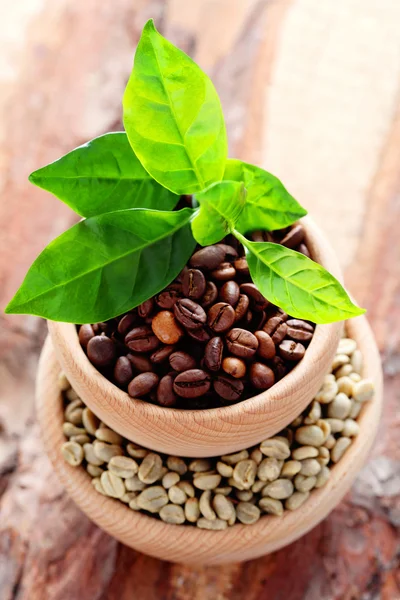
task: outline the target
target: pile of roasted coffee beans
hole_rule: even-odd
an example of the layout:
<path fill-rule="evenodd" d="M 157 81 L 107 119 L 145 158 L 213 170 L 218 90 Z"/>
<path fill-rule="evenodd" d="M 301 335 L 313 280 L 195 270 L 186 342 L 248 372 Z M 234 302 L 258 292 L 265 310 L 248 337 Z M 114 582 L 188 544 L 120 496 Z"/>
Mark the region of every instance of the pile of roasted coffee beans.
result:
<path fill-rule="evenodd" d="M 65 407 L 63 431 L 67 439 L 61 449 L 64 459 L 73 467 L 84 466 L 97 492 L 119 500 L 132 510 L 144 512 L 172 524 L 191 524 L 203 529 L 223 530 L 237 522 L 248 525 L 255 523 L 263 513 L 280 517 L 286 510 L 293 511 L 300 507 L 315 490 L 325 485 L 329 479 L 331 468 L 340 461 L 359 432 L 358 417 L 365 403 L 372 399 L 374 392 L 373 382 L 362 378 L 362 356 L 353 339 L 342 338 L 332 365 L 332 373 L 325 376 L 321 388 L 306 410 L 283 431 L 253 447 L 220 457 L 191 459 L 163 455 L 133 444 L 102 423 L 70 387 L 64 375 L 60 376 L 60 387 L 64 391 Z"/>
<path fill-rule="evenodd" d="M 211 408 L 233 403 L 255 395 L 269 388 L 291 370 L 303 357 L 315 330 L 312 323 L 292 318 L 264 298 L 252 282 L 242 246 L 234 239 L 227 238 L 223 243 L 196 249 L 187 266 L 167 288 L 135 309 L 109 322 L 83 325 L 79 329 L 79 340 L 89 359 L 105 376 L 133 397 L 142 399 L 167 407 L 194 409 Z M 298 224 L 290 228 L 271 234 L 254 233 L 253 239 L 275 241 L 308 255 L 303 227 Z"/>

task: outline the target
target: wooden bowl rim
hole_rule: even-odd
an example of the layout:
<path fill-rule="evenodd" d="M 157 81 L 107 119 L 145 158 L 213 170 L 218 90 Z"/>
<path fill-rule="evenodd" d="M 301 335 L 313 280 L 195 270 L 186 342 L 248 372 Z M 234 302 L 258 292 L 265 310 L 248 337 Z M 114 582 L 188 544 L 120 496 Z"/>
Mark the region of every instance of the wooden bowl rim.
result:
<path fill-rule="evenodd" d="M 78 505 L 94 522 L 123 543 L 162 559 L 193 564 L 215 564 L 236 560 L 247 560 L 278 549 L 294 541 L 318 524 L 340 501 L 348 490 L 358 471 L 364 463 L 372 445 L 378 428 L 382 405 L 382 373 L 379 354 L 373 335 L 365 318 L 361 316 L 348 322 L 349 335 L 356 340 L 364 358 L 363 376 L 371 378 L 375 384 L 375 394 L 373 399 L 365 404 L 357 420 L 360 426 L 360 432 L 341 460 L 331 468 L 331 476 L 325 486 L 312 492 L 305 504 L 295 511 L 286 511 L 282 517 L 264 515 L 256 524 L 249 526 L 238 524 L 223 531 L 209 531 L 186 525 L 174 526 L 130 509 L 119 501 L 100 495 L 93 487 L 87 473 L 80 467 L 75 469 L 65 462 L 61 455 L 60 446 L 65 439 L 62 432 L 63 413 L 60 394 L 52 398 L 45 392 L 49 377 L 56 378 L 55 368 L 56 362 L 50 337 L 46 342 L 40 361 L 37 383 L 37 412 L 45 448 L 61 481 L 72 498 Z M 166 540 L 172 540 L 174 548 L 169 548 Z"/>
<path fill-rule="evenodd" d="M 338 336 L 343 322 L 338 322 L 317 326 L 312 340 L 302 361 L 282 379 L 271 388 L 256 395 L 232 405 L 209 409 L 195 410 L 168 408 L 146 402 L 140 399 L 130 397 L 127 393 L 116 386 L 99 372 L 90 362 L 80 345 L 75 325 L 70 323 L 48 321 L 49 332 L 53 339 L 63 340 L 64 348 L 74 364 L 76 373 L 80 369 L 82 379 L 86 379 L 99 398 L 113 410 L 122 413 L 133 410 L 142 418 L 161 421 L 167 426 L 179 420 L 183 423 L 195 422 L 205 427 L 217 420 L 238 424 L 245 414 L 258 414 L 263 407 L 264 413 L 268 411 L 268 405 L 272 405 L 301 385 L 305 375 L 313 366 L 314 358 L 320 355 L 329 344 L 330 340 Z M 334 252 L 320 229 L 308 215 L 301 220 L 306 232 L 306 238 L 320 264 L 332 273 L 338 280 L 342 281 L 342 274 Z"/>

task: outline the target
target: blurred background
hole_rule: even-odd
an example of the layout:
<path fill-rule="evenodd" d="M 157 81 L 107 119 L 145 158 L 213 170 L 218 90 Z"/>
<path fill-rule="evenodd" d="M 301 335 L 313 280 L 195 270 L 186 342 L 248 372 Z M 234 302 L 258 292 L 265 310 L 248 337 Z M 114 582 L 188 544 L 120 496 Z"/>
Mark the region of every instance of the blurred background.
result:
<path fill-rule="evenodd" d="M 164 35 L 191 55 L 213 78 L 222 101 L 227 122 L 231 156 L 258 164 L 281 178 L 291 193 L 305 206 L 330 239 L 345 271 L 347 286 L 367 312 L 381 349 L 386 381 L 386 406 L 380 435 L 370 461 L 345 501 L 326 521 L 301 540 L 281 552 L 241 565 L 196 570 L 163 563 L 122 547 L 90 523 L 67 499 L 44 456 L 33 415 L 34 380 L 39 352 L 46 333 L 45 323 L 33 317 L 0 315 L 0 600 L 205 599 L 368 599 L 400 600 L 400 448 L 398 442 L 400 421 L 400 1 L 396 0 L 28 0 L 0 1 L 0 305 L 2 309 L 15 292 L 29 266 L 41 249 L 75 220 L 72 212 L 55 198 L 27 183 L 29 173 L 82 143 L 107 131 L 121 129 L 121 101 L 140 31 L 150 16 Z M 294 573 L 288 578 L 288 564 Z"/>

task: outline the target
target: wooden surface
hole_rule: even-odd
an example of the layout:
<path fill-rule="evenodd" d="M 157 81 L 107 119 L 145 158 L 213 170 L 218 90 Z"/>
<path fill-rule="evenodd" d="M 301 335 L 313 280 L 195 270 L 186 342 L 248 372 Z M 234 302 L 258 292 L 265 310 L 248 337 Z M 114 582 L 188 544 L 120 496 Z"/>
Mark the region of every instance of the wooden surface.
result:
<path fill-rule="evenodd" d="M 193 55 L 215 79 L 227 117 L 231 154 L 264 166 L 283 178 L 288 188 L 309 209 L 330 238 L 346 271 L 346 283 L 361 305 L 366 306 L 381 351 L 385 375 L 385 414 L 372 458 L 347 497 L 328 519 L 289 548 L 242 565 L 190 569 L 144 556 L 122 546 L 89 522 L 65 495 L 44 454 L 32 416 L 34 375 L 46 325 L 31 317 L 2 317 L 0 428 L 0 593 L 1 600 L 204 600 L 351 600 L 400 599 L 399 552 L 400 500 L 399 397 L 400 375 L 400 258 L 399 254 L 400 182 L 399 154 L 400 140 L 400 3 L 390 0 L 190 0 L 115 0 L 108 2 L 69 0 L 0 0 L 0 122 L 0 205 L 2 229 L 0 239 L 1 307 L 9 300 L 36 254 L 74 219 L 68 209 L 49 195 L 27 184 L 27 173 L 97 134 L 120 127 L 120 100 L 141 26 L 152 15 L 163 32 Z"/>
<path fill-rule="evenodd" d="M 74 501 L 93 521 L 126 545 L 158 558 L 186 564 L 222 564 L 246 560 L 276 551 L 303 535 L 318 524 L 341 501 L 364 464 L 377 434 L 382 408 L 382 375 L 379 354 L 373 335 L 365 317 L 360 317 L 348 323 L 348 335 L 356 340 L 364 359 L 363 377 L 370 379 L 375 383 L 375 395 L 373 401 L 366 403 L 358 419 L 360 433 L 339 463 L 332 468 L 329 480 L 321 489 L 314 490 L 305 504 L 294 512 L 286 511 L 282 517 L 264 516 L 252 527 L 238 524 L 221 532 L 204 531 L 189 525 L 177 527 L 131 510 L 120 502 L 100 495 L 94 488 L 88 475 L 82 468 L 76 469 L 67 464 L 61 454 L 60 449 L 65 440 L 62 430 L 64 419 L 63 403 L 58 384 L 60 370 L 51 339 L 47 339 L 40 359 L 36 393 L 37 416 L 45 448 L 62 483 Z"/>
<path fill-rule="evenodd" d="M 252 446 L 282 430 L 306 408 L 320 388 L 325 374 L 329 371 L 342 330 L 342 322 L 317 326 L 311 343 L 303 360 L 289 374 L 270 389 L 244 401 L 231 406 L 201 411 L 173 410 L 130 398 L 126 392 L 118 389 L 106 379 L 91 365 L 80 346 L 74 324 L 49 322 L 49 330 L 57 357 L 72 386 L 98 417 L 123 436 L 147 448 L 173 455 L 198 457 L 224 455 Z M 307 216 L 303 221 L 306 233 L 307 245 L 313 257 L 340 280 L 341 274 L 336 257 L 322 233 Z"/>

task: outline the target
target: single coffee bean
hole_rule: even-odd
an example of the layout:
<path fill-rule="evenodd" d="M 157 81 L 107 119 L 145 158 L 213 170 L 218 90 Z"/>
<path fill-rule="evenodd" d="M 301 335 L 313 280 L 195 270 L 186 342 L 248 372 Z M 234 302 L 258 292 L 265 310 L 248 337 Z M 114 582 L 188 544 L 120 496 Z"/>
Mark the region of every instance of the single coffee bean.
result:
<path fill-rule="evenodd" d="M 151 298 L 142 303 L 138 308 L 138 315 L 143 318 L 149 317 L 153 311 L 154 307 L 154 300 Z"/>
<path fill-rule="evenodd" d="M 232 326 L 235 320 L 235 312 L 232 306 L 226 303 L 221 302 L 214 305 L 209 309 L 207 317 L 207 322 L 209 327 L 214 331 L 218 333 L 226 331 Z"/>
<path fill-rule="evenodd" d="M 126 356 L 122 356 L 117 359 L 114 369 L 114 378 L 117 383 L 122 386 L 126 386 L 132 380 L 133 374 L 132 366 L 130 360 Z"/>
<path fill-rule="evenodd" d="M 287 334 L 287 324 L 285 323 L 281 323 L 274 332 L 271 337 L 275 345 L 278 345 L 283 341 Z"/>
<path fill-rule="evenodd" d="M 249 358 L 254 355 L 258 348 L 258 340 L 252 333 L 244 329 L 238 328 L 232 328 L 226 335 L 226 341 L 229 351 L 236 356 L 243 358 Z"/>
<path fill-rule="evenodd" d="M 118 324 L 118 331 L 121 335 L 125 336 L 137 323 L 138 319 L 136 314 L 134 313 L 126 313 L 121 319 Z"/>
<path fill-rule="evenodd" d="M 238 253 L 236 249 L 231 245 L 222 243 L 219 243 L 217 246 L 223 249 L 225 254 L 225 259 L 230 261 L 237 258 L 238 257 Z"/>
<path fill-rule="evenodd" d="M 157 454 L 153 452 L 149 452 L 143 460 L 139 468 L 138 472 L 138 476 L 141 481 L 146 484 L 153 484 L 162 477 L 162 470 L 163 466 L 161 457 Z"/>
<path fill-rule="evenodd" d="M 166 289 L 159 293 L 155 298 L 156 303 L 160 308 L 164 309 L 171 310 L 175 304 L 182 296 L 182 288 L 181 284 L 174 283 L 169 285 Z"/>
<path fill-rule="evenodd" d="M 279 381 L 280 380 L 286 375 L 287 371 L 286 363 L 284 362 L 282 358 L 278 356 L 274 356 L 270 361 L 270 365 L 274 372 L 275 376 L 275 381 Z"/>
<path fill-rule="evenodd" d="M 93 448 L 95 456 L 103 462 L 109 462 L 113 456 L 119 456 L 123 455 L 123 450 L 121 446 L 116 444 L 110 444 L 99 440 L 95 440 L 93 444 Z M 84 444 L 84 451 L 87 446 L 91 444 Z M 93 461 L 87 458 L 87 461 L 93 463 Z M 86 450 L 85 455 L 86 457 Z"/>
<path fill-rule="evenodd" d="M 285 313 L 280 312 L 268 318 L 267 322 L 265 323 L 263 327 L 263 331 L 267 333 L 272 337 L 280 325 L 284 323 L 288 319 L 288 315 Z"/>
<path fill-rule="evenodd" d="M 122 436 L 108 427 L 102 425 L 95 431 L 95 436 L 97 440 L 111 444 L 121 445 L 123 440 Z"/>
<path fill-rule="evenodd" d="M 238 302 L 240 293 L 240 289 L 238 284 L 234 281 L 231 280 L 224 283 L 221 288 L 219 294 L 221 301 L 229 304 L 234 307 L 235 307 Z"/>
<path fill-rule="evenodd" d="M 304 357 L 305 351 L 305 347 L 301 343 L 289 340 L 283 340 L 279 346 L 279 350 L 280 354 L 285 360 L 298 362 Z"/>
<path fill-rule="evenodd" d="M 205 371 L 198 369 L 191 369 L 179 374 L 175 379 L 173 385 L 175 393 L 184 398 L 194 398 L 202 396 L 208 392 L 210 388 L 210 378 Z"/>
<path fill-rule="evenodd" d="M 227 521 L 229 525 L 233 525 L 236 519 L 236 512 L 232 501 L 226 498 L 224 495 L 217 493 L 213 499 L 213 507 L 219 519 Z"/>
<path fill-rule="evenodd" d="M 194 300 L 200 299 L 203 295 L 205 291 L 206 287 L 206 283 L 205 278 L 203 274 L 200 270 L 196 269 L 188 269 L 185 273 L 182 282 L 182 290 L 185 296 Z"/>
<path fill-rule="evenodd" d="M 160 406 L 169 407 L 175 406 L 177 402 L 177 398 L 174 392 L 173 386 L 174 378 L 170 375 L 165 375 L 160 381 L 157 390 L 157 401 Z"/>
<path fill-rule="evenodd" d="M 256 388 L 265 390 L 270 388 L 275 382 L 275 376 L 273 370 L 269 367 L 262 363 L 256 362 L 250 366 L 250 380 L 252 385 Z"/>
<path fill-rule="evenodd" d="M 234 261 L 234 266 L 238 274 L 244 276 L 249 276 L 250 273 L 249 270 L 248 264 L 246 258 L 242 257 Z"/>
<path fill-rule="evenodd" d="M 100 480 L 104 491 L 106 495 L 115 498 L 121 498 L 125 493 L 125 487 L 122 478 L 110 471 L 106 471 L 102 473 Z"/>
<path fill-rule="evenodd" d="M 147 372 L 152 370 L 152 364 L 150 360 L 146 355 L 140 354 L 132 354 L 130 353 L 126 355 L 128 359 L 134 367 L 134 369 L 140 372 Z"/>
<path fill-rule="evenodd" d="M 255 335 L 258 341 L 258 348 L 257 353 L 264 359 L 268 360 L 274 357 L 276 352 L 275 345 L 272 340 L 270 336 L 265 332 L 261 330 L 255 332 Z"/>
<path fill-rule="evenodd" d="M 221 476 L 217 473 L 199 473 L 198 476 L 193 479 L 193 483 L 195 487 L 199 489 L 204 491 L 208 490 L 212 490 L 218 487 L 221 481 Z"/>
<path fill-rule="evenodd" d="M 281 472 L 282 466 L 282 461 L 272 457 L 268 457 L 263 459 L 258 467 L 257 475 L 259 480 L 266 482 L 277 480 Z"/>
<path fill-rule="evenodd" d="M 166 345 L 157 349 L 150 357 L 151 364 L 152 363 L 157 365 L 166 361 L 174 351 L 175 349 L 175 345 Z"/>
<path fill-rule="evenodd" d="M 166 491 L 160 486 L 150 486 L 141 492 L 137 498 L 138 507 L 152 513 L 158 513 L 164 506 L 168 504 L 168 496 Z"/>
<path fill-rule="evenodd" d="M 290 456 L 290 449 L 288 441 L 286 439 L 279 436 L 265 440 L 260 444 L 260 449 L 262 454 L 270 458 L 274 458 L 278 460 L 284 460 Z"/>
<path fill-rule="evenodd" d="M 237 517 L 240 522 L 244 524 L 248 524 L 249 525 L 254 523 L 259 520 L 261 514 L 260 509 L 256 506 L 248 502 L 240 502 L 236 507 L 236 511 Z"/>
<path fill-rule="evenodd" d="M 182 328 L 178 325 L 172 312 L 168 311 L 161 311 L 153 317 L 151 325 L 153 331 L 159 340 L 165 344 L 172 345 L 177 343 L 184 334 Z"/>
<path fill-rule="evenodd" d="M 293 494 L 294 488 L 292 481 L 288 479 L 278 479 L 266 485 L 266 487 L 263 490 L 263 495 L 268 496 L 274 499 L 279 500 L 287 499 Z"/>
<path fill-rule="evenodd" d="M 292 339 L 299 342 L 306 342 L 311 340 L 313 336 L 314 330 L 313 326 L 305 321 L 297 319 L 291 319 L 286 322 L 288 328 L 287 331 L 287 335 Z"/>
<path fill-rule="evenodd" d="M 89 324 L 85 324 L 80 326 L 78 335 L 80 344 L 86 349 L 89 342 L 95 335 L 95 334 L 91 325 Z"/>
<path fill-rule="evenodd" d="M 125 456 L 115 456 L 110 459 L 108 465 L 108 469 L 115 474 L 124 479 L 132 477 L 137 473 L 139 468 L 137 462 L 133 459 L 129 457 Z"/>
<path fill-rule="evenodd" d="M 211 272 L 211 276 L 215 279 L 219 281 L 227 281 L 234 278 L 236 274 L 236 271 L 232 264 L 228 262 L 223 262 L 219 267 Z"/>
<path fill-rule="evenodd" d="M 87 347 L 87 352 L 89 360 L 96 366 L 103 367 L 110 365 L 115 360 L 116 354 L 116 350 L 114 342 L 106 336 L 100 335 L 96 335 L 89 340 Z"/>
<path fill-rule="evenodd" d="M 149 326 L 145 325 L 144 326 L 136 327 L 131 330 L 125 337 L 125 345 L 130 349 L 136 352 L 152 352 L 160 345 L 160 341 Z"/>
<path fill-rule="evenodd" d="M 207 281 L 205 291 L 201 301 L 203 308 L 206 308 L 210 306 L 214 303 L 218 296 L 218 290 L 214 282 L 210 281 Z"/>
<path fill-rule="evenodd" d="M 208 246 L 201 249 L 194 253 L 190 260 L 190 266 L 197 268 L 201 268 L 209 270 L 212 270 L 216 268 L 222 263 L 225 258 L 225 252 L 224 248 L 220 245 L 215 245 L 211 246 Z"/>
<path fill-rule="evenodd" d="M 236 464 L 233 473 L 233 479 L 239 484 L 241 489 L 249 490 L 252 486 L 254 484 L 257 473 L 257 465 L 254 461 L 250 459 L 246 459 L 241 461 Z"/>
<path fill-rule="evenodd" d="M 282 502 L 278 500 L 271 498 L 265 497 L 261 498 L 258 504 L 261 509 L 268 514 L 271 514 L 277 516 L 282 516 L 284 510 Z"/>
<path fill-rule="evenodd" d="M 187 298 L 179 299 L 174 306 L 174 314 L 176 318 L 186 329 L 191 330 L 199 328 L 206 323 L 207 316 L 203 308 L 198 304 Z"/>
<path fill-rule="evenodd" d="M 185 514 L 183 509 L 181 506 L 174 504 L 168 504 L 162 507 L 159 513 L 161 520 L 167 523 L 172 524 L 180 525 L 184 523 L 185 519 Z"/>
<path fill-rule="evenodd" d="M 246 449 L 241 451 L 227 455 L 222 455 L 221 460 L 225 463 L 229 465 L 234 465 L 238 463 L 240 461 L 249 458 L 249 453 Z"/>
<path fill-rule="evenodd" d="M 227 521 L 222 520 L 217 518 L 213 520 L 210 520 L 203 517 L 202 517 L 198 519 L 196 524 L 198 528 L 202 529 L 218 531 L 227 529 L 228 525 Z"/>
<path fill-rule="evenodd" d="M 244 318 L 249 308 L 249 306 L 250 302 L 248 297 L 244 294 L 240 294 L 239 297 L 238 302 L 235 308 L 235 322 L 239 321 Z"/>
<path fill-rule="evenodd" d="M 148 372 L 146 373 L 142 373 L 136 376 L 130 383 L 128 387 L 128 392 L 131 397 L 136 397 L 141 398 L 147 395 L 158 385 L 159 381 L 158 375 L 152 372 Z"/>
<path fill-rule="evenodd" d="M 82 419 L 83 425 L 87 432 L 91 435 L 95 435 L 96 430 L 99 428 L 100 422 L 96 415 L 88 408 L 86 407 L 83 411 L 82 415 Z"/>
<path fill-rule="evenodd" d="M 241 378 L 245 376 L 246 372 L 246 365 L 243 360 L 233 357 L 226 357 L 222 362 L 222 369 L 229 375 L 235 378 Z"/>
<path fill-rule="evenodd" d="M 218 371 L 221 367 L 222 358 L 223 350 L 223 342 L 222 338 L 218 337 L 213 337 L 207 344 L 204 351 L 204 360 L 206 368 L 212 371 Z"/>
<path fill-rule="evenodd" d="M 169 360 L 169 364 L 170 362 L 171 367 L 174 371 L 181 372 L 197 368 L 196 367 L 196 361 L 191 355 L 186 352 L 182 351 L 176 351 L 171 354 Z"/>
<path fill-rule="evenodd" d="M 186 501 L 184 509 L 186 520 L 192 523 L 196 523 L 200 517 L 199 500 L 196 497 L 190 498 Z"/>
<path fill-rule="evenodd" d="M 247 295 L 249 297 L 251 306 L 255 311 L 261 311 L 265 309 L 269 303 L 268 302 L 253 283 L 244 283 L 240 285 L 240 292 Z"/>
<path fill-rule="evenodd" d="M 69 441 L 64 443 L 61 447 L 61 452 L 64 458 L 71 466 L 75 467 L 81 464 L 84 457 L 84 451 L 81 445 L 73 441 Z"/>
<path fill-rule="evenodd" d="M 282 245 L 288 248 L 293 249 L 303 242 L 305 235 L 304 229 L 303 229 L 302 225 L 298 224 L 293 226 L 280 242 Z"/>
<path fill-rule="evenodd" d="M 211 339 L 211 335 L 209 333 L 204 327 L 199 327 L 201 328 L 190 330 L 189 328 L 187 331 L 188 335 L 192 338 L 198 342 L 202 343 L 206 343 Z"/>
<path fill-rule="evenodd" d="M 235 402 L 239 400 L 242 394 L 244 389 L 244 383 L 240 380 L 234 379 L 227 376 L 217 376 L 213 382 L 213 386 L 216 393 L 222 398 L 230 403 Z"/>

